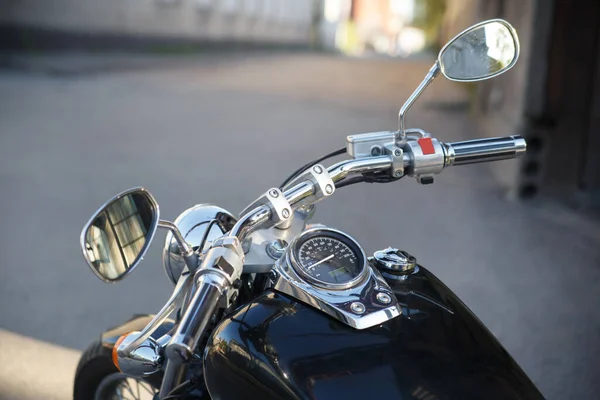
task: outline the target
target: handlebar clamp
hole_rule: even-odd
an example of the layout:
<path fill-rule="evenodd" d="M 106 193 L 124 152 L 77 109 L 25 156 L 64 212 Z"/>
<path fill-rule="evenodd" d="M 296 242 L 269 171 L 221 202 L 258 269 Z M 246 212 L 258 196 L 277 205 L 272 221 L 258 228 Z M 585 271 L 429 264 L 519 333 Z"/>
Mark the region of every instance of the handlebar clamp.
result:
<path fill-rule="evenodd" d="M 300 183 L 310 181 L 313 186 L 313 193 L 306 197 L 296 204 L 296 208 L 306 204 L 312 205 L 321 200 L 332 195 L 335 191 L 335 185 L 327 169 L 321 164 L 316 164 L 304 172 L 289 183 L 286 187 L 292 187 Z"/>
<path fill-rule="evenodd" d="M 256 208 L 265 205 L 271 209 L 270 220 L 273 225 L 276 225 L 287 222 L 293 216 L 293 209 L 283 193 L 279 188 L 271 188 L 242 211 L 241 215 L 244 215 Z"/>

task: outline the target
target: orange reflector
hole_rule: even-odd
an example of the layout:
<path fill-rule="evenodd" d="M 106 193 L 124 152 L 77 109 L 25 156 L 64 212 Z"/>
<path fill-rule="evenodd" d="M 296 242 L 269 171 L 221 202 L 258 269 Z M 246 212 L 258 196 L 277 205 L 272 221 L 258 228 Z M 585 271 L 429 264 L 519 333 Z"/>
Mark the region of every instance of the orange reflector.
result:
<path fill-rule="evenodd" d="M 119 346 L 122 342 L 130 333 L 128 333 L 119 337 L 114 346 L 112 350 L 112 360 L 115 366 L 120 370 L 120 368 L 118 362 L 118 357 L 117 350 Z"/>

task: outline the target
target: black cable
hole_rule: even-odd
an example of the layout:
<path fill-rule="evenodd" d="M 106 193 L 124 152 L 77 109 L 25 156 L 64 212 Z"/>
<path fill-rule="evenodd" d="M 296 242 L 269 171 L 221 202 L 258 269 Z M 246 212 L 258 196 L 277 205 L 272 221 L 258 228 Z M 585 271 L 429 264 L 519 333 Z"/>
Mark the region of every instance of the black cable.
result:
<path fill-rule="evenodd" d="M 376 172 L 374 173 L 365 173 L 360 176 L 356 176 L 351 178 L 346 178 L 336 184 L 336 189 L 355 184 L 364 182 L 369 183 L 387 183 L 396 181 L 402 178 L 391 177 L 388 172 Z"/>
<path fill-rule="evenodd" d="M 190 380 L 185 381 L 171 390 L 169 393 L 163 400 L 174 400 L 181 399 L 183 395 L 195 388 L 195 384 L 196 384 L 194 380 L 190 379 Z M 178 393 L 183 391 L 184 388 L 185 390 L 186 391 L 182 393 Z"/>
<path fill-rule="evenodd" d="M 358 183 L 365 182 L 366 180 L 367 179 L 363 176 L 358 176 L 350 178 L 346 178 L 339 182 L 335 184 L 337 190 L 338 189 L 347 186 L 349 186 Z"/>
<path fill-rule="evenodd" d="M 282 189 L 291 181 L 298 176 L 307 169 L 322 161 L 332 157 L 346 153 L 346 148 L 344 147 L 326 155 L 301 167 L 293 173 L 280 185 L 280 189 Z"/>
<path fill-rule="evenodd" d="M 214 225 L 214 224 L 218 223 L 218 220 L 216 219 L 212 219 L 208 224 L 207 228 L 206 229 L 200 242 L 199 253 L 202 253 L 202 251 L 204 247 L 205 242 L 207 239 L 210 232 L 210 231 Z"/>

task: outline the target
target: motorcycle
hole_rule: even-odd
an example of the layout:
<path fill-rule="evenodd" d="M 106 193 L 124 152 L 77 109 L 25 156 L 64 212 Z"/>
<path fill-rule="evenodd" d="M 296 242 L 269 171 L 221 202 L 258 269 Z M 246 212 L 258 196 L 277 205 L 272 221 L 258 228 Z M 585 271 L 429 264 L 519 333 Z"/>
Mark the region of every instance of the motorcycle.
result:
<path fill-rule="evenodd" d="M 470 27 L 446 44 L 421 84 L 399 111 L 399 130 L 349 135 L 345 147 L 301 167 L 279 186 L 268 190 L 239 214 L 240 218 L 216 205 L 200 204 L 187 209 L 173 222 L 161 220 L 157 201 L 143 188 L 130 189 L 109 200 L 92 217 L 82 231 L 80 242 L 85 260 L 94 273 L 105 282 L 117 282 L 132 272 L 142 259 L 159 226 L 168 230 L 162 259 L 168 278 L 175 286 L 173 294 L 156 315 L 140 315 L 105 333 L 84 352 L 76 371 L 74 394 L 75 400 L 140 398 L 155 399 L 350 399 L 372 397 L 411 399 L 537 399 L 543 396 L 499 342 L 455 294 L 405 250 L 387 247 L 368 257 L 359 243 L 347 233 L 321 224 L 309 224 L 317 202 L 331 197 L 342 187 L 363 182 L 392 183 L 408 175 L 422 184 L 433 184 L 435 176 L 447 167 L 519 157 L 526 153 L 526 140 L 515 136 L 446 143 L 419 129 L 405 129 L 405 113 L 439 73 L 452 81 L 471 82 L 492 78 L 511 69 L 519 57 L 519 41 L 513 26 L 497 18 Z M 350 158 L 326 168 L 321 161 L 346 153 Z"/>

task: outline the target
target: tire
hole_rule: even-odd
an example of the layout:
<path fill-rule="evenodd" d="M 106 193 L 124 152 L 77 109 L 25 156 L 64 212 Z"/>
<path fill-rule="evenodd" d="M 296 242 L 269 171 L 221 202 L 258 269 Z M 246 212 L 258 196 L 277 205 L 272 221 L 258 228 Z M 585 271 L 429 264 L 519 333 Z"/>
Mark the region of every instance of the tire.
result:
<path fill-rule="evenodd" d="M 152 387 L 149 383 L 125 375 L 118 370 L 112 361 L 112 349 L 104 346 L 100 341 L 95 341 L 84 351 L 76 369 L 73 396 L 74 400 L 93 400 L 99 397 L 106 398 L 102 394 L 117 386 L 122 382 L 131 388 L 130 381 L 138 382 L 137 390 L 139 395 L 140 382 L 143 386 Z M 149 398 L 147 392 L 144 398 Z M 151 393 L 149 397 L 154 397 Z"/>
<path fill-rule="evenodd" d="M 81 357 L 76 370 L 74 386 L 74 392 L 73 396 L 74 400 L 90 400 L 94 399 L 96 390 L 104 378 L 114 373 L 120 372 L 112 362 L 112 350 L 103 346 L 101 341 L 96 341 L 89 346 L 84 352 Z"/>

